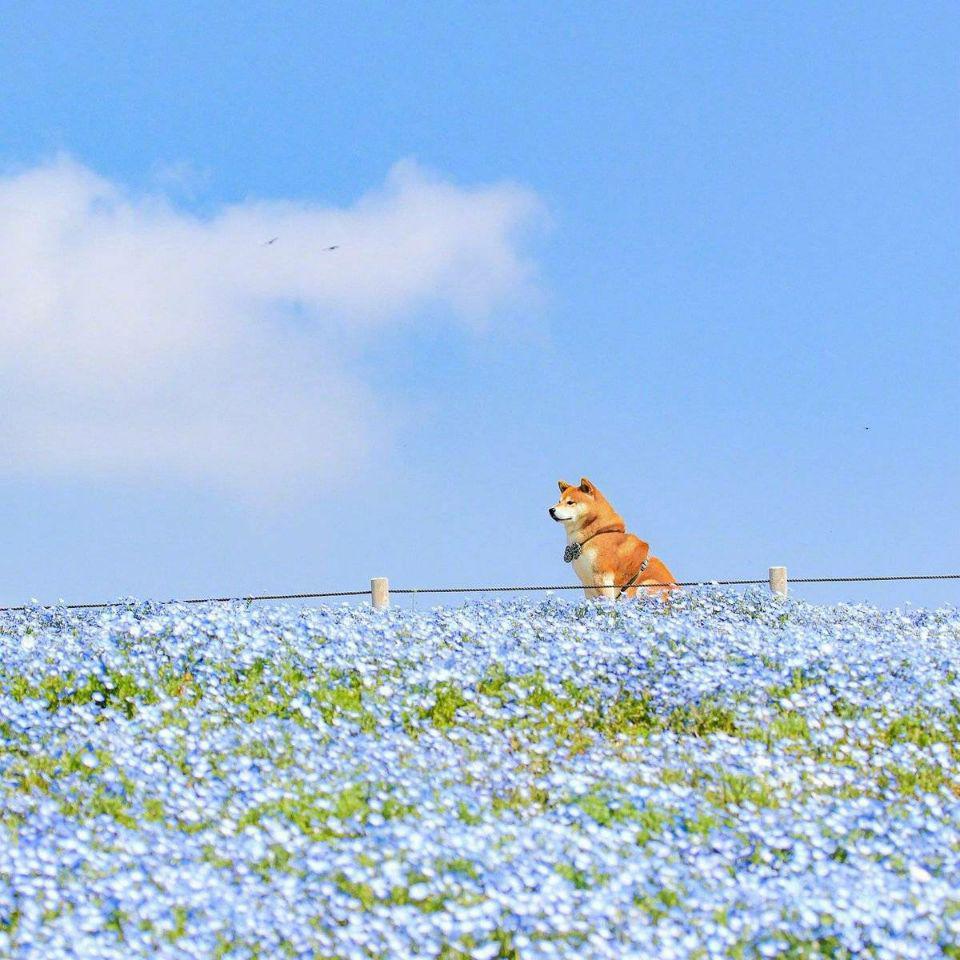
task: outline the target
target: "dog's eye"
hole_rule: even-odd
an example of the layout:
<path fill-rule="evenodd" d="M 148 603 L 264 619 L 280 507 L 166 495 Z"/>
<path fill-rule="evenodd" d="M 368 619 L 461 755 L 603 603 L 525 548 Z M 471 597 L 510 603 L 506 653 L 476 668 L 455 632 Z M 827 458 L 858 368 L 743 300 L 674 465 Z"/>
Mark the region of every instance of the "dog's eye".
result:
<path fill-rule="evenodd" d="M 574 502 L 572 500 L 568 500 L 567 503 L 569 505 L 573 505 Z"/>

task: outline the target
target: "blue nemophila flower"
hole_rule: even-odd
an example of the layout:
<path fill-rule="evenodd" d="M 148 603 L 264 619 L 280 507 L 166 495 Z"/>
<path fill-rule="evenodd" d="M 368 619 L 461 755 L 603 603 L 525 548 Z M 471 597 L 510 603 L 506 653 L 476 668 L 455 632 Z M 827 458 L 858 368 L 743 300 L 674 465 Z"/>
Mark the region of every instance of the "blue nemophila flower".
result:
<path fill-rule="evenodd" d="M 416 613 L 344 607 L 300 610 L 128 602 L 114 610 L 77 615 L 59 607 L 7 614 L 0 622 L 0 952 L 13 957 L 565 957 L 810 956 L 941 957 L 960 937 L 960 614 L 955 610 L 884 612 L 865 606 L 815 607 L 762 595 L 705 591 L 658 603 L 500 602 Z"/>

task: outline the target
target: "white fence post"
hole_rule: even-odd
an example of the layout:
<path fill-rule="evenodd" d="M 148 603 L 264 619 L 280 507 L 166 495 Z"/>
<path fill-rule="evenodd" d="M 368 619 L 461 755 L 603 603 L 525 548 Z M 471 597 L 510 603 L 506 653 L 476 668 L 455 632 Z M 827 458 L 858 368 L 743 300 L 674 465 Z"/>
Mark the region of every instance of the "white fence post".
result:
<path fill-rule="evenodd" d="M 787 567 L 783 566 L 773 566 L 769 568 L 769 583 L 772 594 L 786 597 L 788 593 Z"/>
<path fill-rule="evenodd" d="M 374 609 L 381 610 L 386 609 L 389 605 L 389 585 L 388 578 L 384 577 L 371 578 L 371 593 L 372 605 Z"/>

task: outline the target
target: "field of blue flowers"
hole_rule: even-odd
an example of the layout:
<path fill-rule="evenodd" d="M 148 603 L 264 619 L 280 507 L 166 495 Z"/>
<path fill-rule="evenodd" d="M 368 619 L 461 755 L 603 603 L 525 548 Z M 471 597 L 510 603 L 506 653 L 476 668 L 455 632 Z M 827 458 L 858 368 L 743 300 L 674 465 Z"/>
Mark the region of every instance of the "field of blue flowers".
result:
<path fill-rule="evenodd" d="M 668 602 L 497 602 L 423 612 L 138 604 L 85 614 L 41 608 L 0 618 L 0 956 L 18 958 L 434 958 L 909 957 L 960 956 L 960 610 L 885 612 L 865 606 L 818 607 L 757 593 L 690 592 Z"/>

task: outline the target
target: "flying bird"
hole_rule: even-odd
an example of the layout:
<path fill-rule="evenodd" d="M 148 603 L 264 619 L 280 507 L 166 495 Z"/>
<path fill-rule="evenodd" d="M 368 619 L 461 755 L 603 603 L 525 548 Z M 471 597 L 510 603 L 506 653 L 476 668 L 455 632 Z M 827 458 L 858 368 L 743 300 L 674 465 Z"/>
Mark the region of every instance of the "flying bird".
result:
<path fill-rule="evenodd" d="M 339 245 L 334 245 L 324 248 L 325 251 L 333 251 L 339 248 Z"/>
<path fill-rule="evenodd" d="M 263 245 L 271 245 L 275 243 L 279 238 L 277 237 L 273 237 L 264 243 Z"/>

